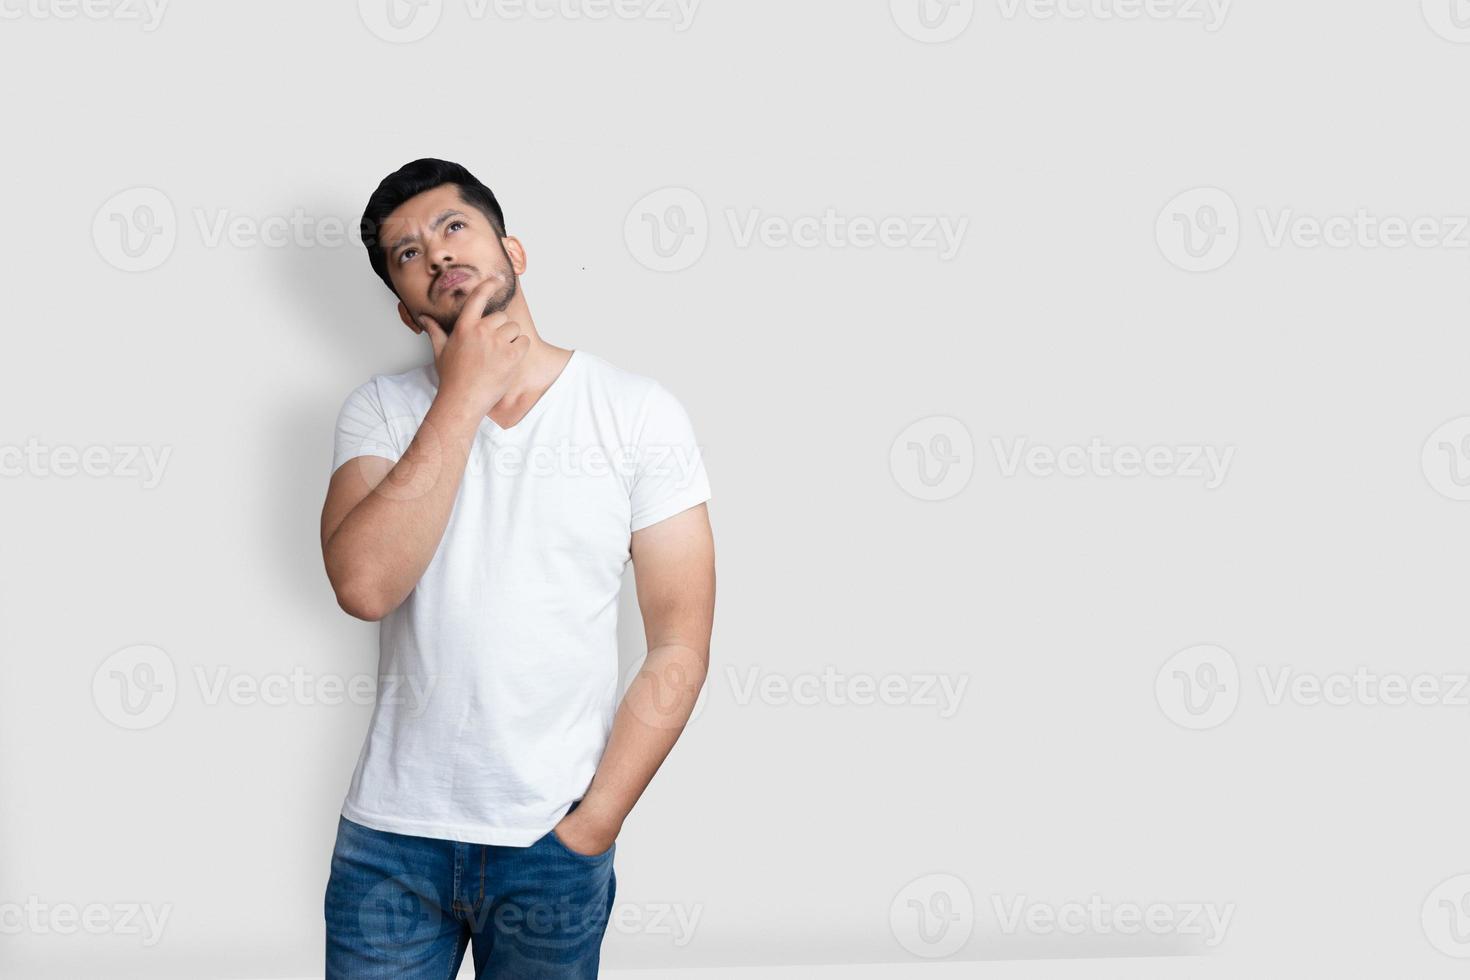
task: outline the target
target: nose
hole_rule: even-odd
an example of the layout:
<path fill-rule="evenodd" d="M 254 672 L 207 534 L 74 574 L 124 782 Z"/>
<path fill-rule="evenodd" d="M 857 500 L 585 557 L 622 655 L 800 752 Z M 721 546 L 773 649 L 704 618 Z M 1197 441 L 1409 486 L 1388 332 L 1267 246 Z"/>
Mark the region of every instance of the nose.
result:
<path fill-rule="evenodd" d="M 431 261 L 431 263 L 435 272 L 452 264 L 454 260 L 451 252 L 447 249 L 441 249 L 435 255 Z"/>

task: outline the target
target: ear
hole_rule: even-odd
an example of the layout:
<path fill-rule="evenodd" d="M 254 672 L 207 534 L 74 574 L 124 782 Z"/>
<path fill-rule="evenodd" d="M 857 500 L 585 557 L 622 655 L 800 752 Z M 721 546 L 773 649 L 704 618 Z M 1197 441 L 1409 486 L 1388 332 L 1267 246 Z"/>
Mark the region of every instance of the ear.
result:
<path fill-rule="evenodd" d="M 404 324 L 410 328 L 414 333 L 419 334 L 423 332 L 424 328 L 418 323 L 414 319 L 405 304 L 400 301 L 397 307 L 400 318 Z"/>
<path fill-rule="evenodd" d="M 519 277 L 525 274 L 527 266 L 527 257 L 525 249 L 519 239 L 512 236 L 507 236 L 502 239 L 502 245 L 511 262 L 514 273 Z"/>

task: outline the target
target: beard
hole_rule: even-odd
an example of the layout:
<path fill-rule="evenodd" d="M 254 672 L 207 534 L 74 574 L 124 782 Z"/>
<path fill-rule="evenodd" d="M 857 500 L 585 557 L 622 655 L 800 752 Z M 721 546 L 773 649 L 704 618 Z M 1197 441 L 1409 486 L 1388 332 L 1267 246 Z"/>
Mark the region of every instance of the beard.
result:
<path fill-rule="evenodd" d="M 495 273 L 507 281 L 488 299 L 481 316 L 487 316 L 504 311 L 516 297 L 518 290 L 518 278 L 513 270 L 508 267 L 502 272 Z M 464 303 L 446 318 L 431 314 L 446 335 L 452 335 L 456 321 L 463 312 Z"/>
<path fill-rule="evenodd" d="M 510 304 L 516 296 L 518 288 L 518 278 L 513 271 L 507 271 L 508 282 L 487 301 L 482 316 L 487 316 L 504 311 Z"/>

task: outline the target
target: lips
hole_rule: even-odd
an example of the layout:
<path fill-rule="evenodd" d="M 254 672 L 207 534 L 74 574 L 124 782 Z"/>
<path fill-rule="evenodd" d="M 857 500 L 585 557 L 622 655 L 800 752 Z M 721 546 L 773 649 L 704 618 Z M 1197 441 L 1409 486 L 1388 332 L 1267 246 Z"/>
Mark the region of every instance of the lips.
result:
<path fill-rule="evenodd" d="M 440 277 L 435 286 L 435 290 L 436 296 L 441 295 L 445 290 L 453 288 L 456 285 L 469 279 L 469 274 L 465 272 L 454 270 L 445 273 Z"/>

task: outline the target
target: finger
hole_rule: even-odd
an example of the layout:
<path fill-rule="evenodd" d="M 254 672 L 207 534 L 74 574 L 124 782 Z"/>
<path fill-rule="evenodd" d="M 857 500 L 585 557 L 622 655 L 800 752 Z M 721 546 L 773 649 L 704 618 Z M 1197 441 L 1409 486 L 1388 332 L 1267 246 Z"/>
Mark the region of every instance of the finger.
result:
<path fill-rule="evenodd" d="M 417 318 L 430 338 L 436 360 L 438 359 L 448 341 L 448 336 L 433 317 L 426 315 L 421 315 Z"/>
<path fill-rule="evenodd" d="M 494 278 L 487 278 L 478 285 L 468 296 L 456 321 L 456 329 L 463 327 L 478 321 L 484 316 L 484 307 L 498 284 Z"/>
<path fill-rule="evenodd" d="M 520 324 L 513 320 L 508 320 L 495 329 L 498 334 L 509 342 L 513 342 L 521 336 L 523 332 Z"/>

